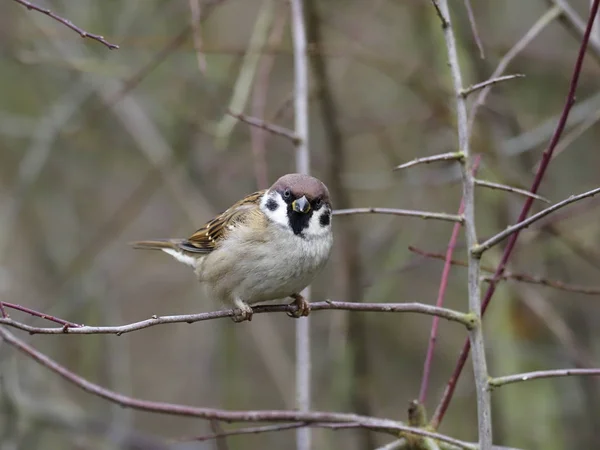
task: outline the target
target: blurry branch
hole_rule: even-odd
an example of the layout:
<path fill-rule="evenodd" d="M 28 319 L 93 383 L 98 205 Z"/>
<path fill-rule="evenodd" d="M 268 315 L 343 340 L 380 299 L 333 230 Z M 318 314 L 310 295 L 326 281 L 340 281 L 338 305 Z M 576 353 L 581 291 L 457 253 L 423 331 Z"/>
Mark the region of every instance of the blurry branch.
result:
<path fill-rule="evenodd" d="M 423 164 L 428 164 L 433 162 L 444 161 L 452 161 L 454 160 L 458 161 L 464 158 L 464 153 L 460 151 L 458 152 L 451 152 L 427 157 L 417 158 L 411 161 L 402 164 L 394 168 L 394 170 L 405 169 L 416 165 Z"/>
<path fill-rule="evenodd" d="M 69 20 L 57 15 L 50 10 L 36 5 L 28 1 L 22 0 L 13 0 L 24 6 L 29 10 L 34 10 L 46 15 L 61 23 L 79 34 L 83 38 L 89 38 L 93 40 L 97 41 L 101 43 L 110 49 L 117 49 L 120 47 L 118 45 L 112 44 L 106 41 L 103 36 L 98 35 L 89 33 L 75 25 Z"/>
<path fill-rule="evenodd" d="M 233 89 L 233 93 L 229 105 L 229 110 L 240 114 L 244 109 L 250 95 L 252 88 L 252 84 L 257 70 L 261 55 L 261 51 L 265 45 L 273 22 L 275 8 L 275 4 L 274 0 L 262 0 L 262 4 L 259 10 L 252 34 L 236 81 Z M 227 147 L 230 135 L 237 121 L 230 114 L 225 114 L 217 125 L 215 133 L 215 143 L 218 148 L 223 148 Z"/>
<path fill-rule="evenodd" d="M 366 428 L 396 436 L 400 433 L 405 433 L 428 437 L 455 445 L 463 449 L 476 450 L 475 445 L 443 435 L 404 425 L 402 422 L 386 419 L 341 413 L 310 411 L 306 412 L 279 410 L 260 410 L 234 411 L 141 400 L 106 389 L 79 376 L 16 337 L 4 328 L 0 326 L 0 339 L 28 357 L 60 376 L 68 382 L 91 394 L 122 406 L 142 411 L 178 416 L 191 417 L 228 422 L 293 422 L 316 423 L 349 423 L 357 427 Z"/>
<path fill-rule="evenodd" d="M 567 0 L 546 0 L 546 3 L 560 9 L 561 15 L 561 22 L 580 40 L 586 33 L 586 23 L 577 13 Z M 595 35 L 589 34 L 589 45 L 592 51 L 593 56 L 598 60 L 600 59 L 600 41 Z M 593 8 L 593 3 L 591 3 L 591 8 Z"/>
<path fill-rule="evenodd" d="M 512 60 L 532 42 L 534 38 L 538 36 L 553 20 L 560 16 L 560 9 L 557 7 L 553 7 L 540 17 L 536 22 L 527 32 L 506 54 L 500 61 L 497 67 L 490 77 L 490 80 L 496 79 L 502 75 Z M 471 108 L 469 116 L 469 130 L 472 130 L 478 109 L 485 103 L 487 96 L 494 84 L 483 87 Z"/>
<path fill-rule="evenodd" d="M 200 26 L 201 14 L 201 9 L 200 0 L 189 0 L 190 11 L 191 13 L 190 17 L 193 43 L 199 70 L 202 74 L 206 75 L 206 59 L 202 51 L 202 39 Z"/>
<path fill-rule="evenodd" d="M 526 190 L 505 185 L 487 181 L 478 179 L 475 179 L 475 185 L 489 188 L 513 193 L 536 199 L 547 203 L 551 203 L 548 199 L 536 194 L 534 194 Z"/>
<path fill-rule="evenodd" d="M 448 4 L 448 0 L 439 0 L 439 12 L 445 21 L 442 25 L 448 60 L 454 90 L 456 105 L 456 118 L 459 150 L 464 153 L 464 158 L 460 160 L 463 190 L 464 214 L 464 221 L 466 240 L 469 250 L 477 245 L 477 239 L 475 209 L 475 177 L 473 173 L 475 162 L 472 157 L 469 144 L 470 139 L 466 99 L 462 94 L 463 88 L 462 76 L 453 28 Z M 481 313 L 480 255 L 469 251 L 468 260 L 468 301 L 470 313 L 475 316 L 475 325 L 469 329 L 469 339 L 472 349 L 472 362 L 477 402 L 478 434 L 479 450 L 490 450 L 492 446 L 492 422 L 491 399 L 487 386 L 489 376 L 487 367 L 484 338 L 481 319 Z"/>
<path fill-rule="evenodd" d="M 528 218 L 508 227 L 503 231 L 490 238 L 484 242 L 471 248 L 471 253 L 476 256 L 480 256 L 487 250 L 508 237 L 518 232 L 551 213 L 565 206 L 583 199 L 593 196 L 600 193 L 600 187 L 577 195 L 572 196 L 539 212 Z"/>
<path fill-rule="evenodd" d="M 307 427 L 334 429 L 360 428 L 360 424 L 351 422 L 347 423 L 322 423 L 316 422 L 312 423 L 302 422 L 293 422 L 295 423 L 262 426 L 241 428 L 237 429 L 209 435 L 204 435 L 192 437 L 186 437 L 178 439 L 175 441 L 182 442 L 198 441 L 199 442 L 212 440 L 224 437 L 253 434 L 259 434 L 272 432 L 276 432 Z"/>
<path fill-rule="evenodd" d="M 578 293 L 588 295 L 600 295 L 600 287 L 596 288 L 575 285 L 564 283 L 560 281 L 551 280 L 543 277 L 520 273 L 504 272 L 500 278 L 503 280 L 512 280 L 532 284 L 536 284 L 568 292 Z M 410 251 L 429 258 L 446 261 L 446 255 L 439 253 L 427 252 L 412 246 L 408 246 Z M 467 267 L 467 262 L 453 259 L 449 263 L 458 266 Z M 482 271 L 494 273 L 495 269 L 491 267 L 481 266 Z M 483 279 L 490 282 L 493 280 L 489 277 L 484 277 Z"/>
<path fill-rule="evenodd" d="M 562 369 L 538 371 L 511 375 L 507 376 L 491 378 L 489 381 L 489 385 L 490 389 L 503 386 L 509 384 L 533 380 L 547 378 L 573 376 L 600 376 L 600 368 L 592 369 L 579 369 L 576 368 L 572 369 Z"/>
<path fill-rule="evenodd" d="M 495 77 L 489 79 L 480 83 L 475 84 L 463 89 L 461 92 L 461 96 L 465 98 L 471 94 L 477 91 L 496 84 L 506 81 L 512 80 L 518 78 L 524 78 L 526 75 L 518 73 L 518 74 L 507 75 Z"/>
<path fill-rule="evenodd" d="M 289 0 L 294 68 L 294 129 L 299 138 L 295 145 L 295 165 L 297 173 L 310 174 L 309 129 L 309 121 L 308 102 L 309 92 L 308 69 L 308 50 L 304 7 L 303 0 Z M 310 411 L 311 404 L 311 352 L 310 317 L 304 317 L 296 322 L 295 333 L 296 365 L 296 408 L 302 412 Z M 296 433 L 296 450 L 310 450 L 312 446 L 312 434 L 310 428 L 299 428 Z M 310 296 L 310 286 L 304 289 L 301 293 L 307 300 Z"/>
<path fill-rule="evenodd" d="M 448 28 L 449 24 L 445 17 L 441 12 L 438 0 L 431 0 L 432 3 L 435 9 L 437 15 L 440 20 L 443 29 Z"/>
<path fill-rule="evenodd" d="M 298 144 L 301 140 L 298 135 L 291 130 L 287 128 L 277 125 L 269 123 L 261 119 L 256 118 L 242 114 L 236 113 L 228 109 L 227 114 L 236 118 L 242 122 L 269 132 L 275 135 L 281 136 L 286 138 L 290 140 L 294 145 Z"/>
<path fill-rule="evenodd" d="M 559 142 L 565 128 L 569 114 L 574 102 L 580 74 L 585 56 L 590 34 L 600 5 L 600 0 L 594 0 L 584 35 L 579 49 L 568 92 L 561 116 L 547 148 L 542 155 L 542 160 L 529 191 L 536 194 L 545 174 L 553 153 Z M 437 428 L 443 419 L 453 396 L 456 386 L 468 357 L 471 343 L 467 340 L 463 346 L 455 368 L 447 384 L 432 421 L 433 428 Z M 484 314 L 494 294 L 497 284 L 507 265 L 520 233 L 520 229 L 513 232 L 510 236 L 492 280 L 485 294 L 482 304 L 482 314 Z M 533 199 L 527 198 L 516 222 L 521 223 L 525 221 L 533 203 Z M 470 256 L 474 256 L 471 246 Z"/>
<path fill-rule="evenodd" d="M 0 304 L 7 308 L 11 308 L 31 315 L 37 317 L 54 322 L 67 327 L 79 327 L 80 325 L 75 323 L 64 320 L 48 314 L 41 313 L 37 311 L 17 304 L 13 304 L 8 302 L 0 302 Z M 6 315 L 3 317 L 7 317 Z"/>
<path fill-rule="evenodd" d="M 434 316 L 433 320 L 424 365 L 418 401 L 416 405 L 417 410 L 421 409 L 423 404 L 425 404 L 429 385 L 431 368 L 433 361 L 433 356 L 437 339 L 439 323 L 439 318 Z M 453 228 L 449 241 L 445 257 L 445 261 L 440 281 L 436 303 L 436 307 L 442 307 L 443 305 L 449 279 L 452 258 L 456 245 L 460 231 L 461 223 L 456 223 Z M 462 216 L 464 213 L 464 201 L 461 197 L 461 200 L 458 211 L 458 215 Z M 480 159 L 478 156 L 474 163 L 473 170 L 473 175 L 475 175 L 479 165 Z"/>
<path fill-rule="evenodd" d="M 483 59 L 485 58 L 485 54 L 483 46 L 478 30 L 474 14 L 470 0 L 464 0 L 465 9 L 466 9 L 473 37 L 475 41 L 480 54 L 480 58 Z"/>
<path fill-rule="evenodd" d="M 194 314 L 163 316 L 153 316 L 149 319 L 119 326 L 87 326 L 83 325 L 46 328 L 28 325 L 9 318 L 0 318 L 0 324 L 14 327 L 28 332 L 32 334 L 114 334 L 119 335 L 159 325 L 175 323 L 191 323 L 228 317 L 233 317 L 235 310 L 222 310 L 211 312 Z M 338 310 L 372 312 L 383 312 L 396 313 L 409 312 L 437 316 L 471 327 L 474 323 L 471 315 L 452 310 L 419 303 L 356 303 L 332 301 L 325 301 L 311 303 L 311 312 L 325 310 Z M 261 305 L 253 307 L 254 314 L 278 312 L 295 312 L 297 308 L 295 304 L 281 305 Z"/>
<path fill-rule="evenodd" d="M 453 222 L 463 223 L 464 220 L 462 216 L 450 214 L 430 212 L 414 210 L 395 209 L 391 208 L 367 207 L 365 208 L 355 208 L 334 210 L 332 215 L 340 216 L 344 215 L 367 214 L 380 214 L 395 215 L 420 218 L 425 220 L 430 219 Z"/>

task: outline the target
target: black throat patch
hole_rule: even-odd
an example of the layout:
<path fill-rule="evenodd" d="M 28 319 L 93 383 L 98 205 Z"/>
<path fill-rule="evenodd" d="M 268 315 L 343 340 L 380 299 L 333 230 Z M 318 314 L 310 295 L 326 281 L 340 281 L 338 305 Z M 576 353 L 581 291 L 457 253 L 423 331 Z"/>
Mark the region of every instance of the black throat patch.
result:
<path fill-rule="evenodd" d="M 311 218 L 313 213 L 312 208 L 308 213 L 303 213 L 297 212 L 293 210 L 291 204 L 287 207 L 287 213 L 289 220 L 290 225 L 295 235 L 303 237 L 303 231 L 309 226 L 309 222 Z"/>

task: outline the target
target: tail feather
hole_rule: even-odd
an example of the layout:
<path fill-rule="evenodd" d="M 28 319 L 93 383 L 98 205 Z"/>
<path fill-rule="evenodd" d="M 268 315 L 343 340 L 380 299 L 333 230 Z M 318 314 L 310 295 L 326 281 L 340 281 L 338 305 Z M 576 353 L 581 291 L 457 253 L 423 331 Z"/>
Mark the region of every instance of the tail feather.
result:
<path fill-rule="evenodd" d="M 136 241 L 129 244 L 135 249 L 163 250 L 167 249 L 179 250 L 179 244 L 183 241 L 180 239 L 154 239 L 156 240 Z"/>

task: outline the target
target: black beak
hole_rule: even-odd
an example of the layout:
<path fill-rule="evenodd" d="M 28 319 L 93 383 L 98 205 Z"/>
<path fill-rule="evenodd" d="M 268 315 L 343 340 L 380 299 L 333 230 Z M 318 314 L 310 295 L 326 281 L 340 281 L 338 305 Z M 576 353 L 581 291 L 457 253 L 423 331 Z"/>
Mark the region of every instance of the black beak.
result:
<path fill-rule="evenodd" d="M 302 196 L 302 197 L 292 202 L 292 209 L 297 212 L 304 213 L 305 213 L 309 212 L 311 208 L 309 203 L 305 196 Z"/>

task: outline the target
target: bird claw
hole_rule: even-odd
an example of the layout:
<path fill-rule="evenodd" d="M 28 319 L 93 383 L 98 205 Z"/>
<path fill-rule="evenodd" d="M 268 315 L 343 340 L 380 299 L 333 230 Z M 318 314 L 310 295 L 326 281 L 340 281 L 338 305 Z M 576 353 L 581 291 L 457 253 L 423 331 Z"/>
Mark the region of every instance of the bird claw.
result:
<path fill-rule="evenodd" d="M 295 318 L 305 317 L 309 315 L 311 309 L 310 304 L 301 294 L 293 294 L 291 297 L 295 300 L 289 305 L 294 305 L 298 308 L 292 312 L 287 312 L 287 316 Z"/>
<path fill-rule="evenodd" d="M 230 318 L 236 323 L 247 321 L 251 321 L 253 314 L 253 309 L 249 305 L 245 304 L 239 304 L 238 307 L 234 309 L 234 315 Z"/>

